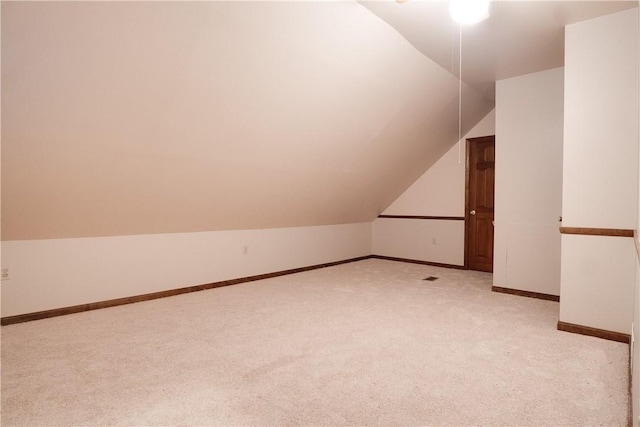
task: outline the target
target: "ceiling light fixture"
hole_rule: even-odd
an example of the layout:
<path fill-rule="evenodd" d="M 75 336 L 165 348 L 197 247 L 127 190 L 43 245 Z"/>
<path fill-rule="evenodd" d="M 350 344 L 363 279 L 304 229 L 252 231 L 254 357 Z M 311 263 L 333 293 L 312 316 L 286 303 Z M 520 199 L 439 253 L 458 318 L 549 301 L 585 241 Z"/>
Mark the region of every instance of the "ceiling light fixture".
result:
<path fill-rule="evenodd" d="M 469 25 L 477 23 L 489 17 L 489 6 L 490 0 L 450 0 L 450 4 L 449 11 L 452 18 L 461 25 Z"/>

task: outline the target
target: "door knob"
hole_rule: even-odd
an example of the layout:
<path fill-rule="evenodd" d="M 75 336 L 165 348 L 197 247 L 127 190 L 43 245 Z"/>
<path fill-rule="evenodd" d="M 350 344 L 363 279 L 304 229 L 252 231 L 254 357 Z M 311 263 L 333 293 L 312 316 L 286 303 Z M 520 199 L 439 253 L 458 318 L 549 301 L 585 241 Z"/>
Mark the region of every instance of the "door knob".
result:
<path fill-rule="evenodd" d="M 476 215 L 476 211 L 475 210 L 471 210 L 470 213 L 470 215 Z"/>

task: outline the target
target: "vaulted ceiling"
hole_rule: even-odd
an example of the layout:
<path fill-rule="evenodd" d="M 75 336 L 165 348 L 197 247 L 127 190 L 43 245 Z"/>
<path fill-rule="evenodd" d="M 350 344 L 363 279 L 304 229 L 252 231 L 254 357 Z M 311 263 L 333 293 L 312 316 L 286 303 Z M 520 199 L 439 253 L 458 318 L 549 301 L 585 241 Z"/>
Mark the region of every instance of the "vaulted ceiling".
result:
<path fill-rule="evenodd" d="M 394 28 L 419 50 L 444 68 L 458 76 L 462 57 L 462 80 L 488 98 L 494 99 L 495 81 L 516 76 L 564 66 L 564 26 L 570 24 L 638 6 L 638 1 L 520 0 L 493 0 L 490 5 L 490 17 L 476 25 L 460 27 L 449 18 L 447 0 L 411 0 L 401 3 L 391 0 L 360 0 L 362 4 Z"/>
<path fill-rule="evenodd" d="M 371 221 L 458 140 L 459 81 L 451 64 L 452 27 L 442 2 L 339 2 L 2 2 L 2 240 L 98 236 L 315 225 Z M 504 33 L 490 28 L 495 22 L 512 25 L 500 3 L 485 26 L 463 32 L 462 133 L 468 130 L 493 108 L 491 85 L 496 78 L 563 64 L 552 61 L 519 68 L 514 58 L 500 56 L 517 48 L 495 39 L 517 33 L 517 27 Z M 482 44 L 488 55 L 473 57 L 473 43 Z M 512 26 L 524 24 L 515 18 Z"/>
<path fill-rule="evenodd" d="M 454 76 L 418 51 L 390 26 L 355 2 L 2 2 L 2 234 L 4 239 L 57 238 L 349 223 L 372 220 L 455 142 L 458 134 L 458 81 Z M 491 104 L 465 85 L 464 131 L 490 111 Z"/>

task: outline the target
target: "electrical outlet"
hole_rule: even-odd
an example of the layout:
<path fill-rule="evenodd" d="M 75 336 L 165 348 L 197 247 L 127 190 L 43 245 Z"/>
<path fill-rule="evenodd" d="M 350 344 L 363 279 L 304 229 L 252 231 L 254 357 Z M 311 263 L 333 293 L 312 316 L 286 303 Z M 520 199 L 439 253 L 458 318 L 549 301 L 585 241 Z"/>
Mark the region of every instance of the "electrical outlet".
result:
<path fill-rule="evenodd" d="M 437 245 L 437 241 L 436 238 L 432 238 L 432 243 L 433 245 Z"/>
<path fill-rule="evenodd" d="M 243 247 L 243 255 L 247 255 L 248 253 L 248 245 L 245 244 Z"/>
<path fill-rule="evenodd" d="M 6 280 L 10 280 L 10 276 L 9 269 L 7 268 L 2 268 L 1 270 L 1 274 L 0 276 L 2 281 Z"/>

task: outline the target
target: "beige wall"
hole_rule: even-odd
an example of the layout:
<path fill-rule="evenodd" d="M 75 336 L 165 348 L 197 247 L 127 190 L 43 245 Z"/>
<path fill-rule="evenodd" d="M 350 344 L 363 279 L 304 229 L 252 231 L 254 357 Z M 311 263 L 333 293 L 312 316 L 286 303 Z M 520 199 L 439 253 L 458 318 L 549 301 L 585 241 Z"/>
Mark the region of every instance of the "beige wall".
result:
<path fill-rule="evenodd" d="M 639 335 L 640 326 L 640 256 L 636 260 L 635 277 L 633 297 L 633 322 L 630 331 L 631 336 L 630 351 L 630 369 L 632 373 L 631 382 L 631 402 L 632 412 L 631 417 L 632 425 L 640 426 L 640 347 L 635 343 L 636 339 Z M 637 240 L 634 244 L 638 245 Z"/>
<path fill-rule="evenodd" d="M 631 329 L 631 341 L 630 346 L 631 364 L 630 368 L 632 372 L 631 397 L 632 401 L 631 404 L 632 410 L 630 422 L 632 426 L 640 426 L 640 346 L 636 345 L 635 338 L 640 336 L 640 242 L 638 230 L 640 230 L 640 175 L 638 181 L 638 200 L 635 233 L 634 242 L 636 246 L 635 275 L 633 302 L 633 323 Z M 640 100 L 640 72 L 638 78 L 638 95 Z M 638 169 L 640 172 L 640 149 L 638 151 Z M 640 108 L 638 111 L 638 122 L 640 125 Z M 640 6 L 638 9 L 638 19 L 640 23 Z M 638 56 L 640 59 L 640 43 L 638 46 Z M 638 138 L 638 146 L 640 147 L 640 132 Z"/>
<path fill-rule="evenodd" d="M 634 242 L 636 246 L 635 275 L 633 302 L 633 321 L 631 329 L 631 341 L 630 346 L 631 364 L 630 369 L 632 373 L 631 396 L 632 401 L 631 404 L 632 410 L 630 422 L 632 426 L 640 426 L 640 347 L 635 342 L 636 337 L 640 337 L 640 238 L 639 234 L 640 226 L 640 175 L 638 181 L 638 199 L 637 212 Z M 638 78 L 638 95 L 640 100 L 640 72 Z M 640 172 L 640 149 L 638 151 L 638 169 Z M 640 125 L 640 108 L 638 111 L 638 122 Z M 638 9 L 638 19 L 640 23 L 640 6 Z M 640 59 L 640 43 L 638 46 L 638 56 Z M 638 146 L 640 147 L 640 132 L 638 138 Z"/>
<path fill-rule="evenodd" d="M 486 116 L 467 134 L 456 144 L 446 153 L 382 213 L 386 215 L 449 216 L 461 217 L 465 215 L 465 142 L 467 138 L 491 135 L 495 134 L 495 115 L 493 111 Z M 464 221 L 453 220 L 395 219 L 378 218 L 373 223 L 373 254 L 455 265 L 464 265 Z"/>
<path fill-rule="evenodd" d="M 402 36 L 357 2 L 2 2 L 2 238 L 8 240 L 107 236 L 319 225 L 371 221 L 457 140 L 457 79 L 411 46 Z M 465 85 L 465 129 L 471 128 L 492 107 Z"/>
<path fill-rule="evenodd" d="M 599 237 L 575 235 L 562 235 L 562 266 L 560 304 L 560 321 L 611 331 L 629 334 L 633 320 L 633 289 L 635 278 L 635 269 L 636 257 L 633 239 L 617 237 Z"/>
<path fill-rule="evenodd" d="M 256 230 L 241 230 L 86 238 L 4 241 L 2 249 L 3 265 L 10 265 L 11 279 L 2 282 L 2 317 L 155 292 L 342 260 L 369 255 L 371 248 L 371 223 L 353 224 Z"/>
<path fill-rule="evenodd" d="M 418 215 L 441 216 L 464 216 L 465 204 L 465 142 L 467 138 L 482 136 L 495 135 L 495 109 L 482 119 L 473 129 L 451 148 L 432 166 L 394 201 L 382 214 L 389 215 Z"/>
<path fill-rule="evenodd" d="M 373 223 L 373 254 L 407 259 L 462 266 L 464 262 L 464 221 L 412 219 L 396 219 L 378 218 Z"/>
<path fill-rule="evenodd" d="M 567 69 L 565 93 L 565 122 L 563 218 L 565 226 L 634 229 L 636 220 L 636 195 L 637 166 L 636 162 L 638 126 L 637 118 L 638 104 L 638 55 L 636 49 L 638 42 L 637 17 L 636 10 L 630 10 L 567 26 L 566 35 L 566 57 Z"/>
<path fill-rule="evenodd" d="M 371 254 L 371 221 L 457 140 L 458 79 L 416 50 L 392 28 L 356 2 L 2 2 L 2 266 L 10 270 L 11 279 L 2 283 L 2 315 L 6 316 L 152 292 L 357 257 Z M 464 84 L 464 130 L 468 130 L 490 110 L 492 105 Z"/>
<path fill-rule="evenodd" d="M 560 239 L 558 218 L 561 214 L 562 190 L 563 98 L 563 68 L 558 68 L 541 72 L 498 81 L 496 87 L 496 159 L 495 206 L 494 285 L 502 287 L 555 295 L 560 294 Z"/>
<path fill-rule="evenodd" d="M 638 13 L 634 9 L 566 26 L 564 167 L 563 182 L 563 226 L 633 229 L 637 227 L 638 198 L 638 116 L 639 48 Z M 633 292 L 636 259 L 633 240 L 629 238 L 562 235 L 562 263 L 560 321 L 625 333 L 630 333 L 633 318 Z"/>

